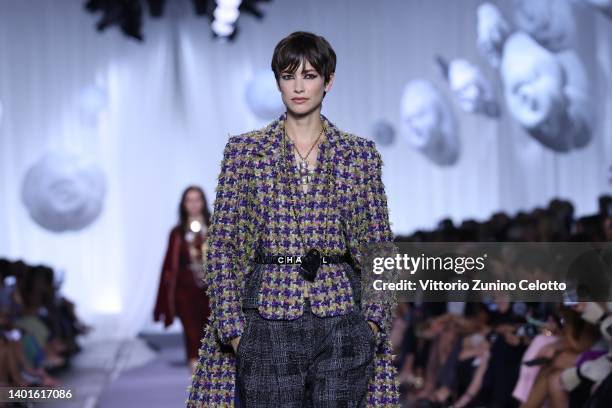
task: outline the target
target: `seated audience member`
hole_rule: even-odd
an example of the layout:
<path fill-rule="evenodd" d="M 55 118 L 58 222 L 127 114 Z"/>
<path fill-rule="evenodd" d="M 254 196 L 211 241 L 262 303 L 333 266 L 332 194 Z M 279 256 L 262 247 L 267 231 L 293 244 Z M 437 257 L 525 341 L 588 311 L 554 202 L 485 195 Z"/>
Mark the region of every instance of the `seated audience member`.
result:
<path fill-rule="evenodd" d="M 575 366 L 579 356 L 597 344 L 600 339 L 599 327 L 584 321 L 577 312 L 566 307 L 562 307 L 559 312 L 562 324 L 559 338 L 543 347 L 536 354 L 536 359 L 541 358 L 545 361 L 536 377 L 527 399 L 522 405 L 523 408 L 540 407 L 547 401 L 551 407 L 567 407 L 570 401 L 570 397 L 562 385 L 561 376 L 564 370 Z"/>

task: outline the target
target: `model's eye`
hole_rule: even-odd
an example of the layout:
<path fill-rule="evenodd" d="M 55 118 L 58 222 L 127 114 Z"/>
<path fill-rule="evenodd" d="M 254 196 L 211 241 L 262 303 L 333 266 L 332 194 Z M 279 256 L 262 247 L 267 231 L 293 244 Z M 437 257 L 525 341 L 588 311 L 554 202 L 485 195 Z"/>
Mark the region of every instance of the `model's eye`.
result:
<path fill-rule="evenodd" d="M 281 77 L 283 80 L 289 80 L 293 79 L 293 75 L 289 74 L 285 74 L 281 75 Z"/>
<path fill-rule="evenodd" d="M 303 77 L 306 79 L 314 79 L 318 76 L 314 74 L 307 74 Z"/>

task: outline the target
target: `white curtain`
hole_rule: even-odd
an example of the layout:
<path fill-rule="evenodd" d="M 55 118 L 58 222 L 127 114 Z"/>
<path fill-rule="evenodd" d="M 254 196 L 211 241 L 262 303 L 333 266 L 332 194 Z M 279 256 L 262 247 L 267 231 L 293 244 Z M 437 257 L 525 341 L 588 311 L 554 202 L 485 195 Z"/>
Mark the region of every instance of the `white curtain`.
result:
<path fill-rule="evenodd" d="M 399 126 L 399 101 L 403 85 L 413 78 L 426 78 L 447 90 L 433 60 L 436 53 L 448 58 L 463 57 L 480 64 L 501 90 L 496 74 L 487 67 L 475 48 L 476 0 L 391 1 L 351 0 L 274 1 L 261 7 L 267 12 L 263 22 L 243 15 L 236 43 L 213 42 L 206 19 L 196 19 L 187 0 L 170 0 L 163 20 L 146 19 L 143 30 L 146 40 L 141 44 L 123 37 L 115 28 L 100 34 L 93 29 L 97 18 L 83 11 L 84 0 L 1 0 L 0 5 L 0 100 L 4 109 L 0 131 L 0 256 L 50 265 L 65 272 L 64 294 L 74 300 L 85 319 L 97 325 L 97 337 L 130 337 L 149 324 L 168 232 L 176 221 L 179 195 L 190 182 L 203 186 L 212 205 L 221 155 L 227 137 L 265 124 L 250 113 L 244 101 L 244 88 L 256 70 L 269 67 L 273 47 L 280 38 L 296 29 L 314 31 L 327 37 L 338 53 L 337 79 L 325 102 L 324 113 L 341 128 L 366 137 L 373 122 L 381 118 Z M 495 210 L 519 211 L 546 204 L 553 196 L 571 199 L 580 215 L 595 212 L 597 195 L 611 191 L 605 174 L 612 161 L 612 21 L 583 9 L 578 11 L 579 52 L 588 67 L 598 116 L 596 137 L 589 147 L 567 155 L 553 154 L 531 140 L 504 112 L 500 122 L 462 113 L 455 107 L 461 126 L 462 154 L 456 166 L 442 170 L 414 151 L 401 139 L 392 147 L 379 147 L 385 162 L 384 175 L 393 230 L 399 234 L 432 227 L 441 217 L 485 219 Z M 29 217 L 20 199 L 21 182 L 27 169 L 46 152 L 53 149 L 69 149 L 95 156 L 107 175 L 108 191 L 102 216 L 84 231 L 58 234 L 40 229 Z M 107 91 L 108 102 L 95 126 L 84 126 L 78 110 L 80 90 L 93 84 Z M 506 12 L 510 2 L 499 2 Z"/>

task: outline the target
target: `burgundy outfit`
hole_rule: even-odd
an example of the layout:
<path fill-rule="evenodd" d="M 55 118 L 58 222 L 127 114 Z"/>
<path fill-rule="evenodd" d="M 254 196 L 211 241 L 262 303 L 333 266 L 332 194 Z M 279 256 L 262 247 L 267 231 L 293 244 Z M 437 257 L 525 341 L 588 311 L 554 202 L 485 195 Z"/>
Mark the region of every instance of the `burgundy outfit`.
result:
<path fill-rule="evenodd" d="M 190 266 L 191 260 L 189 250 L 189 245 L 180 226 L 177 226 L 171 230 L 167 251 L 164 260 L 154 313 L 154 321 L 163 321 L 165 327 L 170 326 L 177 315 L 183 325 L 187 359 L 197 359 L 203 329 L 208 320 L 210 313 L 209 301 L 205 288 L 198 285 Z M 201 243 L 201 236 L 197 233 L 195 245 L 199 248 Z"/>

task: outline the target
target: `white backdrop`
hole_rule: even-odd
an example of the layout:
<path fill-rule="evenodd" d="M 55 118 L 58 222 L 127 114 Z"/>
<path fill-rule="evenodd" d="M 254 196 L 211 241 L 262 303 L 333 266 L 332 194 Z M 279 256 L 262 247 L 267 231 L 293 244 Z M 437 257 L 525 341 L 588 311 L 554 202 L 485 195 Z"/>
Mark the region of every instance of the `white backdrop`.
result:
<path fill-rule="evenodd" d="M 372 122 L 381 118 L 399 126 L 399 101 L 403 85 L 412 78 L 426 78 L 447 90 L 433 62 L 433 56 L 460 57 L 479 63 L 500 90 L 498 79 L 475 50 L 477 0 L 390 1 L 350 0 L 275 1 L 262 7 L 267 13 L 262 23 L 244 15 L 240 21 L 241 32 L 235 44 L 212 41 L 206 19 L 196 19 L 187 0 L 171 0 L 165 19 L 144 21 L 145 44 L 130 41 L 114 29 L 98 34 L 93 27 L 97 18 L 82 11 L 84 0 L 0 0 L 0 99 L 5 110 L 0 128 L 0 256 L 49 264 L 66 272 L 64 292 L 77 303 L 81 315 L 98 326 L 96 337 L 131 337 L 150 321 L 168 231 L 176 221 L 179 193 L 190 183 L 201 184 L 212 201 L 222 150 L 228 135 L 264 125 L 249 112 L 243 98 L 246 83 L 257 70 L 268 67 L 274 45 L 281 37 L 299 28 L 326 35 L 338 53 L 337 79 L 325 102 L 324 113 L 341 128 L 366 137 Z M 597 195 L 611 191 L 605 175 L 612 157 L 612 21 L 582 10 L 578 17 L 580 53 L 588 67 L 599 117 L 594 141 L 588 148 L 562 156 L 544 150 L 511 121 L 505 109 L 499 122 L 455 110 L 461 126 L 462 155 L 456 166 L 440 170 L 400 139 L 393 147 L 380 147 L 385 162 L 384 177 L 394 233 L 409 233 L 418 228 L 432 228 L 442 217 L 484 219 L 497 210 L 533 209 L 556 196 L 571 199 L 580 215 L 595 212 Z M 107 175 L 108 191 L 102 216 L 82 232 L 57 234 L 46 232 L 31 221 L 20 199 L 21 181 L 28 167 L 50 149 L 68 148 L 96 156 Z M 109 101 L 96 126 L 85 127 L 79 119 L 78 98 L 82 88 L 93 83 L 106 89 Z"/>

